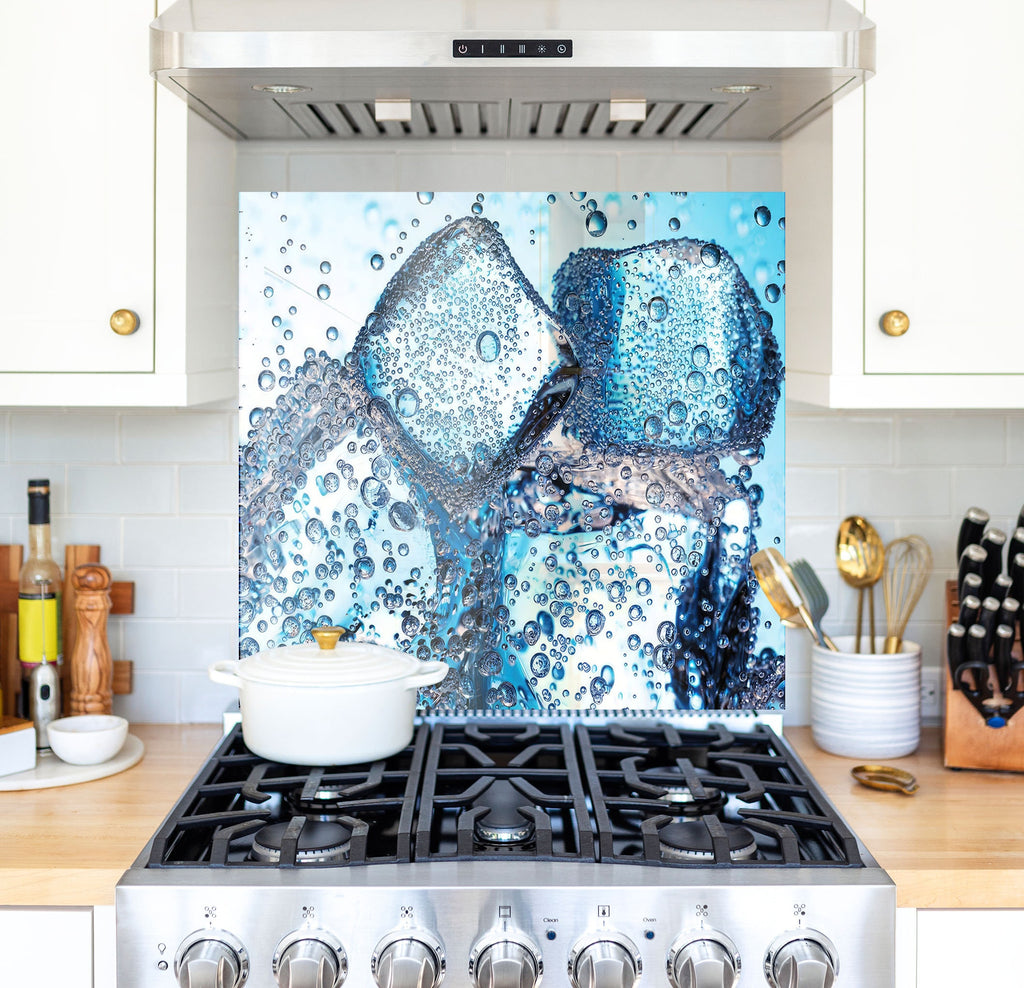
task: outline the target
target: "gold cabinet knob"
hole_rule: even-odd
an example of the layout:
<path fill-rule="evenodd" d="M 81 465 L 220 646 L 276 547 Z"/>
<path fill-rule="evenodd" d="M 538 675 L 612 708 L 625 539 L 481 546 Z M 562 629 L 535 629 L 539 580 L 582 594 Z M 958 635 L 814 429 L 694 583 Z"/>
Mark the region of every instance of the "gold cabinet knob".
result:
<path fill-rule="evenodd" d="M 139 327 L 140 322 L 137 314 L 131 310 L 125 309 L 118 309 L 111 315 L 109 323 L 111 328 L 116 334 L 124 336 L 133 334 Z"/>
<path fill-rule="evenodd" d="M 885 312 L 881 319 L 881 328 L 886 334 L 895 337 L 903 336 L 908 330 L 910 325 L 909 317 L 905 312 L 898 310 L 892 310 Z"/>

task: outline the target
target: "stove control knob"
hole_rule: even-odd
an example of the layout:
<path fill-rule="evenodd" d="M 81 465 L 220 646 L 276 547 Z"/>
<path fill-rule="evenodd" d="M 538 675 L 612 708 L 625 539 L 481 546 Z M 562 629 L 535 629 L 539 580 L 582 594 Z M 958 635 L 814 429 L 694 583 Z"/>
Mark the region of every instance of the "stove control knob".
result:
<path fill-rule="evenodd" d="M 194 932 L 181 943 L 176 954 L 174 971 L 180 988 L 239 988 L 246 981 L 249 971 L 248 955 L 243 945 L 236 937 L 224 931 L 208 929 Z"/>
<path fill-rule="evenodd" d="M 634 988 L 642 969 L 640 954 L 633 942 L 620 934 L 602 932 L 601 934 L 581 939 L 571 950 L 569 958 L 569 975 L 574 988 Z"/>
<path fill-rule="evenodd" d="M 443 946 L 435 936 L 422 929 L 396 932 L 384 938 L 377 946 L 371 959 L 371 972 L 379 988 L 436 988 L 444 975 L 445 965 Z"/>
<path fill-rule="evenodd" d="M 470 956 L 470 973 L 477 988 L 535 988 L 543 972 L 543 964 L 539 950 L 525 935 L 503 933 L 482 939 L 474 947 Z"/>
<path fill-rule="evenodd" d="M 835 947 L 829 939 L 816 930 L 807 929 L 788 932 L 777 937 L 767 951 L 764 966 L 766 977 L 773 988 L 832 988 L 838 974 L 838 957 Z"/>
<path fill-rule="evenodd" d="M 717 931 L 700 931 L 700 933 L 682 934 L 675 942 L 668 954 L 668 974 L 674 988 L 734 988 L 739 976 L 741 965 L 737 949 L 730 939 Z"/>
<path fill-rule="evenodd" d="M 347 956 L 341 944 L 330 933 L 320 930 L 306 930 L 301 932 L 297 931 L 284 938 L 278 946 L 273 958 L 272 970 L 280 988 L 339 988 L 347 976 Z"/>

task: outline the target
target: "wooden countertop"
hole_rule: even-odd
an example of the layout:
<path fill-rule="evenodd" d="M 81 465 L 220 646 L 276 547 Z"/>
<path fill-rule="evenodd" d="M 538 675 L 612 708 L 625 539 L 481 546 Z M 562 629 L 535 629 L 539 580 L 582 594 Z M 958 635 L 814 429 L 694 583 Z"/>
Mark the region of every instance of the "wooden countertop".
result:
<path fill-rule="evenodd" d="M 848 774 L 859 761 L 827 755 L 814 745 L 809 728 L 789 728 L 785 735 L 856 833 L 897 884 L 899 905 L 923 908 L 1024 908 L 1024 774 L 946 770 L 942 767 L 939 731 L 928 728 L 916 755 L 887 763 L 914 773 L 922 789 L 912 797 L 864 788 Z M 115 884 L 143 848 L 221 735 L 218 725 L 178 726 L 133 725 L 131 729 L 147 746 L 141 763 L 111 778 L 55 789 L 0 793 L 0 905 L 112 905 Z"/>

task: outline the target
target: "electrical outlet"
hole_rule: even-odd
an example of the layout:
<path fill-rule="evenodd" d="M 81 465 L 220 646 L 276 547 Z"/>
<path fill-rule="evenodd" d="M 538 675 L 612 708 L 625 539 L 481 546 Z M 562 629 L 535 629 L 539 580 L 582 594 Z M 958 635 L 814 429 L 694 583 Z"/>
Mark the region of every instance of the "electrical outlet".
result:
<path fill-rule="evenodd" d="M 923 719 L 937 720 L 941 714 L 941 687 L 940 670 L 935 668 L 924 668 L 921 672 L 921 684 L 920 703 L 921 715 Z"/>

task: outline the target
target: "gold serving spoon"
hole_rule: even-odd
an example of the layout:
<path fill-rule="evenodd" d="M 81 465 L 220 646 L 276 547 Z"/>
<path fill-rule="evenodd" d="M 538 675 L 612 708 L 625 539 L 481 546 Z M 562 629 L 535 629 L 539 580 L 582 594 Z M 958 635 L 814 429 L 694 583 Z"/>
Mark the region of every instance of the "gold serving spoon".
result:
<path fill-rule="evenodd" d="M 839 573 L 846 583 L 859 591 L 857 610 L 855 652 L 859 652 L 863 625 L 863 606 L 865 591 L 868 595 L 870 636 L 869 651 L 875 653 L 875 626 L 873 588 L 883 574 L 885 558 L 884 545 L 878 532 L 867 520 L 860 516 L 850 516 L 841 521 L 836 544 L 836 560 Z"/>
<path fill-rule="evenodd" d="M 792 577 L 792 573 L 787 563 L 777 549 L 770 547 L 755 553 L 751 558 L 751 564 L 755 575 L 765 595 L 783 621 L 793 620 L 797 617 L 811 635 L 817 645 L 822 646 L 823 642 L 815 626 L 802 593 Z M 835 644 L 828 646 L 834 651 Z"/>

